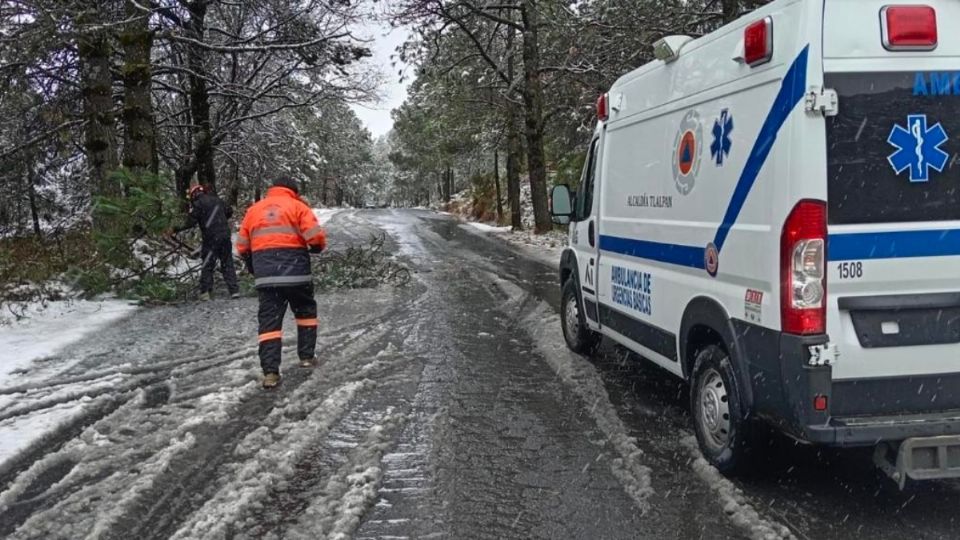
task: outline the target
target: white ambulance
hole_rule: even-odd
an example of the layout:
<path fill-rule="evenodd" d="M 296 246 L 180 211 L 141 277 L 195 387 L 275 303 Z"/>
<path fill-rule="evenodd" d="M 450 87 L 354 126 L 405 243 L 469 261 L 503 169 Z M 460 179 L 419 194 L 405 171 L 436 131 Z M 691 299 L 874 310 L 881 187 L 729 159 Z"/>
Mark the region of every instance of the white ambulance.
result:
<path fill-rule="evenodd" d="M 598 102 L 598 123 L 577 194 L 557 185 L 551 198 L 554 220 L 569 225 L 569 243 L 561 262 L 563 332 L 570 348 L 584 353 L 604 335 L 690 382 L 693 424 L 703 454 L 722 472 L 744 466 L 756 420 L 766 422 L 799 441 L 832 446 L 876 446 L 875 461 L 897 480 L 960 477 L 960 33 L 960 1 L 778 0 L 700 39 L 672 35 L 655 44 L 656 60 L 620 78 Z"/>

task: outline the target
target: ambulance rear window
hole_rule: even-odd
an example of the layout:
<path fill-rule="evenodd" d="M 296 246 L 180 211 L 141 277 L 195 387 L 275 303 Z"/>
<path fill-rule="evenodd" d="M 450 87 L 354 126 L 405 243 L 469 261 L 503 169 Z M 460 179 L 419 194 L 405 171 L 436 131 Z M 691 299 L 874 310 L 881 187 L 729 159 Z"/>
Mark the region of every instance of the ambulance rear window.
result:
<path fill-rule="evenodd" d="M 960 220 L 960 166 L 956 163 L 960 150 L 960 72 L 899 72 L 895 73 L 862 73 L 826 74 L 826 85 L 839 93 L 839 115 L 827 119 L 829 221 L 833 224 L 883 223 Z"/>

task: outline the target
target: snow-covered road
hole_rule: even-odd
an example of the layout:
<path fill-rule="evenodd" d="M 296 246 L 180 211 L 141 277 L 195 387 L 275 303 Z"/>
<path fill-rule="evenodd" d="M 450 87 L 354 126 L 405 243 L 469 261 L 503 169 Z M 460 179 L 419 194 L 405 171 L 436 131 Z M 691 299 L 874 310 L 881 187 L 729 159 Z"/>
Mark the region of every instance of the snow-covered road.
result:
<path fill-rule="evenodd" d="M 862 452 L 819 452 L 776 440 L 756 476 L 729 482 L 704 463 L 689 438 L 686 389 L 655 368 L 610 346 L 589 360 L 566 351 L 555 312 L 560 299 L 555 268 L 449 217 L 425 211 L 370 210 L 333 213 L 328 226 L 334 248 L 386 231 L 388 248 L 411 267 L 414 277 L 409 285 L 319 295 L 321 366 L 305 371 L 290 364 L 294 342 L 285 342 L 285 381 L 278 391 L 265 392 L 257 385 L 255 299 L 140 310 L 43 363 L 44 377 L 25 387 L 0 388 L 0 419 L 80 403 L 43 440 L 0 463 L 0 538 L 832 538 L 951 538 L 959 536 L 960 483 L 929 483 L 902 493 L 877 475 Z"/>

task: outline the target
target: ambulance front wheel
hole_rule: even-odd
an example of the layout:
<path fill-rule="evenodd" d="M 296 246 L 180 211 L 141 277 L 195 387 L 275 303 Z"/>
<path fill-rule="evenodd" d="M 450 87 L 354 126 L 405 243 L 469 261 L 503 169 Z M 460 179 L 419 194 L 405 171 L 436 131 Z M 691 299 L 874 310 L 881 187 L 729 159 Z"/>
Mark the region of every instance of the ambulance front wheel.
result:
<path fill-rule="evenodd" d="M 710 345 L 701 350 L 697 356 L 691 383 L 691 410 L 696 435 L 700 449 L 706 459 L 722 473 L 729 474 L 743 472 L 747 460 L 745 456 L 749 451 L 750 441 L 750 426 L 741 413 L 741 395 L 734 370 L 727 352 L 717 345 Z"/>
<path fill-rule="evenodd" d="M 562 288 L 561 321 L 564 336 L 566 343 L 571 350 L 580 354 L 589 354 L 595 349 L 600 340 L 600 336 L 587 327 L 577 284 L 575 279 L 568 279 Z"/>

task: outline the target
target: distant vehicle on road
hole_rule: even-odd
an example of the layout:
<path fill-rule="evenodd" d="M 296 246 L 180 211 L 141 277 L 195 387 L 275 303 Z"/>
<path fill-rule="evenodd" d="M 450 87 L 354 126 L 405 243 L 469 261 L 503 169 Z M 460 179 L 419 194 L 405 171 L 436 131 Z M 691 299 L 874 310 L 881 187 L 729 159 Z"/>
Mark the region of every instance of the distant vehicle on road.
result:
<path fill-rule="evenodd" d="M 551 212 L 558 223 L 569 223 L 569 244 L 560 263 L 563 332 L 570 349 L 585 353 L 604 335 L 690 382 L 693 425 L 703 455 L 722 472 L 747 467 L 757 421 L 763 421 L 801 442 L 832 446 L 875 446 L 875 462 L 903 487 L 906 479 L 960 477 L 960 180 L 953 165 L 960 149 L 960 2 L 941 0 L 893 5 L 877 0 L 822 2 L 779 0 L 699 40 L 673 35 L 655 44 L 657 60 L 620 78 L 598 101 L 599 120 L 576 196 L 565 186 L 554 187 Z"/>
<path fill-rule="evenodd" d="M 373 209 L 377 208 L 377 205 L 375 203 L 371 202 L 368 202 L 363 205 L 363 208 L 368 209 Z"/>

